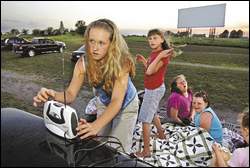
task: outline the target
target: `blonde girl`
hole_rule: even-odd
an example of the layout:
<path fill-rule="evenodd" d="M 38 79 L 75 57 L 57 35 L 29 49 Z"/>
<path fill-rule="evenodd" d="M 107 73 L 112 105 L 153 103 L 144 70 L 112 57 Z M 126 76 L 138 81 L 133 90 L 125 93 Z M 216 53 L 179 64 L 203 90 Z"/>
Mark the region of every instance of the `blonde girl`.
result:
<path fill-rule="evenodd" d="M 132 145 L 133 130 L 137 119 L 138 103 L 137 91 L 130 78 L 135 76 L 135 65 L 126 43 L 115 24 L 111 20 L 105 19 L 99 19 L 89 24 L 86 30 L 84 38 L 87 56 L 78 60 L 75 66 L 72 79 L 66 91 L 67 103 L 73 102 L 77 96 L 78 93 L 84 82 L 85 78 L 87 78 L 89 83 L 94 88 L 97 98 L 97 118 L 94 122 L 89 123 L 84 119 L 80 119 L 79 125 L 76 129 L 78 132 L 78 136 L 82 139 L 92 136 L 99 135 L 106 135 L 114 136 L 120 140 L 126 152 L 129 153 Z M 58 92 L 51 89 L 42 88 L 34 98 L 33 97 L 35 107 L 39 103 L 46 102 L 50 96 L 57 101 L 64 102 L 63 92 Z"/>

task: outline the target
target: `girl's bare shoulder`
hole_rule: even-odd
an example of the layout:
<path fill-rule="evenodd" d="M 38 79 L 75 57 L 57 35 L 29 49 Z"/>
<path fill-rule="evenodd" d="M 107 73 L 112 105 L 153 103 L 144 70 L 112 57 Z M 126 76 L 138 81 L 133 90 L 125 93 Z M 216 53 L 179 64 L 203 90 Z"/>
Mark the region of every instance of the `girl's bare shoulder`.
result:
<path fill-rule="evenodd" d="M 80 74 L 84 74 L 86 70 L 85 65 L 84 58 L 82 57 L 78 59 L 75 65 L 76 69 L 77 70 L 78 70 Z"/>

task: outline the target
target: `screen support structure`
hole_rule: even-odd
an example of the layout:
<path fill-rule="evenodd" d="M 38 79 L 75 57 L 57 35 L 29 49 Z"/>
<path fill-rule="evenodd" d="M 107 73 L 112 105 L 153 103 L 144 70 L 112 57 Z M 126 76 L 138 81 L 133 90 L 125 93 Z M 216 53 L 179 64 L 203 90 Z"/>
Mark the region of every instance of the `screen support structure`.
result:
<path fill-rule="evenodd" d="M 192 28 L 186 28 L 186 32 L 188 33 L 188 37 L 191 37 L 192 35 Z"/>
<path fill-rule="evenodd" d="M 212 38 L 214 41 L 216 29 L 217 28 L 213 27 L 209 29 L 209 38 Z"/>

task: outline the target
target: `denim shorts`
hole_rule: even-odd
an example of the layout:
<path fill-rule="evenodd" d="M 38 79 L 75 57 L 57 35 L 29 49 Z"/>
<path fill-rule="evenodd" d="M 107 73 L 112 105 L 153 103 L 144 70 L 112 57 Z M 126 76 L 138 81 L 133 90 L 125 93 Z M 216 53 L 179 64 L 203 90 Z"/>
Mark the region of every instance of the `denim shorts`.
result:
<path fill-rule="evenodd" d="M 156 113 L 157 112 L 160 101 L 164 95 L 165 93 L 166 88 L 164 82 L 161 86 L 155 89 L 151 90 L 145 88 L 145 93 L 143 99 L 143 100 L 139 114 L 138 121 L 147 123 L 151 123 L 153 120 L 154 116 Z"/>

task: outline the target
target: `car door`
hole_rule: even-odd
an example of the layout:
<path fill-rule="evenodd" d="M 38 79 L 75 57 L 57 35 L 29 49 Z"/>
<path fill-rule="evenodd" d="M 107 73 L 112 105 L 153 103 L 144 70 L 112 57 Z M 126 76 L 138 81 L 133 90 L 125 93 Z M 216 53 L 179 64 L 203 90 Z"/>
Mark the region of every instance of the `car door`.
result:
<path fill-rule="evenodd" d="M 51 47 L 51 51 L 58 51 L 58 46 L 54 40 L 50 39 L 49 40 Z"/>
<path fill-rule="evenodd" d="M 46 50 L 47 52 L 51 52 L 55 50 L 55 46 L 54 42 L 50 39 L 46 39 Z"/>
<path fill-rule="evenodd" d="M 47 52 L 51 51 L 50 41 L 49 43 L 48 39 L 44 39 L 43 48 L 43 52 Z"/>
<path fill-rule="evenodd" d="M 46 44 L 45 39 L 38 39 L 37 43 L 38 42 L 39 43 L 35 44 L 36 51 L 40 52 L 44 52 L 46 48 Z"/>

